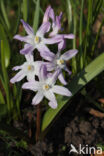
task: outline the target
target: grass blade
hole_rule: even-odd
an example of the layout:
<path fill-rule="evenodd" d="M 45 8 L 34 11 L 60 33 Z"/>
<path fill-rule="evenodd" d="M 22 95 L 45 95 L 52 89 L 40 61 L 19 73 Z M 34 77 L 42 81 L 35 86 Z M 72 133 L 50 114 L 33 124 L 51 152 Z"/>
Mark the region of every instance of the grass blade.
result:
<path fill-rule="evenodd" d="M 74 12 L 73 17 L 74 15 L 73 19 L 74 17 L 74 33 L 72 33 L 76 36 L 75 37 L 73 40 L 73 49 L 76 49 L 76 42 L 77 28 L 77 18 L 76 9 L 74 7 L 74 11 L 72 12 Z M 72 72 L 75 73 L 77 72 L 77 61 L 75 56 L 73 59 L 72 57 Z"/>
<path fill-rule="evenodd" d="M 92 54 L 93 54 L 97 45 L 98 40 L 102 29 L 102 27 L 104 24 L 104 18 L 100 26 L 97 34 L 94 41 L 92 48 Z"/>
<path fill-rule="evenodd" d="M 51 123 L 59 113 L 62 109 L 65 105 L 66 107 L 67 102 L 79 91 L 90 81 L 100 73 L 104 70 L 104 53 L 103 53 L 99 56 L 93 61 L 84 69 L 79 73 L 78 73 L 76 77 L 74 78 L 73 79 L 68 86 L 69 90 L 71 91 L 73 96 L 68 98 L 60 96 L 59 95 L 57 99 L 58 103 L 58 108 L 54 110 L 54 109 L 49 108 L 45 114 L 43 118 L 42 127 L 42 131 L 46 131 L 45 130 Z"/>
<path fill-rule="evenodd" d="M 6 67 L 8 67 L 8 66 L 10 62 L 10 49 L 9 42 L 8 42 L 6 34 L 5 34 L 3 26 L 0 24 L 0 39 L 4 41 L 3 43 L 4 45 L 4 55 L 3 53 L 4 57 L 5 63 L 2 64 Z"/>
<path fill-rule="evenodd" d="M 5 53 L 4 49 L 5 51 L 4 46 L 4 42 L 5 41 L 1 40 L 1 67 L 3 75 L 4 83 L 5 86 L 3 86 L 5 90 L 6 95 L 6 99 L 8 111 L 9 114 L 10 110 L 10 106 L 11 108 L 10 103 L 10 96 L 9 87 L 9 83 L 7 71 L 5 67 Z"/>
<path fill-rule="evenodd" d="M 83 12 L 84 4 L 84 0 L 82 0 L 81 3 L 81 9 L 80 20 L 79 33 L 79 50 L 80 48 L 79 54 L 80 62 L 79 60 L 80 68 L 81 69 L 83 69 L 83 55 L 82 44 L 83 36 L 82 38 L 83 28 Z"/>
<path fill-rule="evenodd" d="M 98 0 L 95 7 L 93 12 L 93 16 L 92 23 L 94 24 L 96 20 L 102 6 L 104 1 L 102 0 L 98 1 L 100 0 Z"/>
<path fill-rule="evenodd" d="M 23 0 L 23 18 L 26 23 L 28 16 L 28 0 Z"/>
<path fill-rule="evenodd" d="M 33 23 L 33 27 L 35 34 L 37 30 L 38 29 L 39 21 L 39 16 L 40 4 L 40 0 L 37 0 L 35 12 Z"/>
<path fill-rule="evenodd" d="M 67 8 L 68 20 L 68 25 L 69 29 L 70 29 L 72 21 L 72 10 L 71 1 L 70 0 L 66 0 L 67 4 Z"/>
<path fill-rule="evenodd" d="M 18 5 L 18 14 L 17 15 L 15 27 L 13 33 L 14 31 L 13 35 L 15 35 L 17 33 L 19 24 L 20 22 L 21 10 L 21 4 L 19 0 Z"/>
<path fill-rule="evenodd" d="M 5 101 L 2 93 L 0 89 L 0 104 L 5 104 Z"/>
<path fill-rule="evenodd" d="M 83 63 L 85 67 L 87 63 L 87 58 L 86 60 L 87 57 L 86 56 L 87 48 L 90 44 L 91 37 L 91 33 L 92 19 L 92 8 L 93 2 L 92 4 L 93 1 L 92 0 L 88 0 L 88 11 L 87 24 L 86 32 L 85 41 L 84 54 L 84 60 L 83 58 L 84 63 Z"/>
<path fill-rule="evenodd" d="M 43 16 L 44 14 L 44 13 L 42 9 L 41 8 L 40 6 L 39 10 L 40 8 L 40 12 Z M 36 4 L 37 4 L 37 1 L 35 0 L 32 1 Z"/>
<path fill-rule="evenodd" d="M 0 1 L 1 3 L 1 10 L 6 24 L 8 28 L 9 29 L 10 29 L 10 25 L 6 11 L 4 4 L 4 0 L 2 0 Z"/>

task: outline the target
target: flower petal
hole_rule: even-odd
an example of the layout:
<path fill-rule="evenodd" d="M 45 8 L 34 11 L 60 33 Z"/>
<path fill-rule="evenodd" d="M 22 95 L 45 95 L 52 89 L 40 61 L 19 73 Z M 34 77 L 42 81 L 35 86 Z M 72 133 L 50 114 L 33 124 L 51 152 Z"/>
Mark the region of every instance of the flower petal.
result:
<path fill-rule="evenodd" d="M 53 25 L 53 30 L 49 35 L 49 37 L 53 37 L 58 34 L 58 32 L 61 28 L 61 24 L 58 16 L 56 16 L 56 22 L 54 26 Z"/>
<path fill-rule="evenodd" d="M 28 74 L 27 75 L 27 79 L 28 81 L 32 81 L 35 80 L 35 73 L 30 73 Z"/>
<path fill-rule="evenodd" d="M 16 35 L 15 34 L 14 39 L 21 40 L 19 41 L 25 42 L 31 44 L 33 42 L 31 37 L 27 36 L 24 37 L 20 35 Z"/>
<path fill-rule="evenodd" d="M 56 100 L 56 98 L 54 94 L 51 89 L 49 90 L 44 92 L 44 96 L 50 101 L 55 102 Z"/>
<path fill-rule="evenodd" d="M 18 72 L 10 81 L 12 83 L 14 83 L 22 80 L 25 76 L 24 72 L 22 70 Z"/>
<path fill-rule="evenodd" d="M 23 90 L 24 89 L 28 89 L 33 91 L 37 91 L 40 87 L 40 86 L 39 82 L 35 81 L 29 81 L 31 82 L 27 82 L 22 85 Z"/>
<path fill-rule="evenodd" d="M 53 71 L 55 68 L 56 67 L 54 63 L 50 62 L 45 62 L 44 64 L 46 65 L 47 69 L 47 71 Z"/>
<path fill-rule="evenodd" d="M 69 76 L 73 73 L 65 66 L 64 70 L 67 72 L 68 72 Z"/>
<path fill-rule="evenodd" d="M 58 45 L 58 50 L 60 51 L 64 49 L 65 49 L 66 45 L 66 41 L 64 40 L 62 40 Z"/>
<path fill-rule="evenodd" d="M 42 24 L 38 30 L 36 34 L 37 36 L 39 36 L 37 35 L 42 36 L 50 30 L 50 23 L 48 22 L 46 22 Z"/>
<path fill-rule="evenodd" d="M 58 15 L 60 21 L 62 18 L 63 13 L 61 11 L 59 17 Z"/>
<path fill-rule="evenodd" d="M 53 44 L 61 42 L 63 38 L 63 35 L 57 35 L 51 38 L 45 38 L 44 41 L 45 44 Z"/>
<path fill-rule="evenodd" d="M 16 66 L 11 69 L 16 71 L 22 68 L 22 64 L 21 66 Z"/>
<path fill-rule="evenodd" d="M 49 37 L 53 37 L 57 34 L 59 29 L 57 28 L 59 27 L 55 26 L 52 32 L 49 33 Z"/>
<path fill-rule="evenodd" d="M 61 54 L 61 59 L 63 59 L 67 61 L 68 60 L 75 56 L 78 52 L 78 50 L 77 49 L 73 49 L 71 50 L 70 50 L 66 52 L 62 55 Z"/>
<path fill-rule="evenodd" d="M 45 65 L 41 65 L 40 69 L 39 80 L 41 81 L 45 81 L 47 78 L 47 69 Z"/>
<path fill-rule="evenodd" d="M 75 37 L 75 35 L 73 34 L 64 34 L 64 38 L 69 39 L 74 39 Z"/>
<path fill-rule="evenodd" d="M 61 28 L 61 21 L 60 23 L 62 16 L 62 11 L 59 16 L 56 16 L 56 21 L 53 21 L 53 26 L 52 24 L 53 31 L 48 35 L 51 37 L 55 36 Z M 55 20 L 55 19 L 54 18 L 54 20 Z"/>
<path fill-rule="evenodd" d="M 44 15 L 43 19 L 43 23 L 48 22 L 49 18 L 49 14 L 50 12 L 51 6 L 48 6 L 48 7 L 45 12 Z"/>
<path fill-rule="evenodd" d="M 21 50 L 20 51 L 21 54 L 25 55 L 33 52 L 34 48 L 35 49 L 33 45 L 29 44 L 25 44 L 24 48 Z"/>
<path fill-rule="evenodd" d="M 72 96 L 72 94 L 67 88 L 60 86 L 56 85 L 54 86 L 53 86 L 52 90 L 54 93 L 66 96 Z"/>
<path fill-rule="evenodd" d="M 28 62 L 33 62 L 34 61 L 33 56 L 30 52 L 29 54 L 26 54 L 25 57 Z"/>
<path fill-rule="evenodd" d="M 61 27 L 60 16 L 56 16 L 56 24 L 58 28 L 59 31 Z"/>
<path fill-rule="evenodd" d="M 55 84 L 58 77 L 61 71 L 62 70 L 58 69 L 52 74 L 52 77 L 49 77 L 47 81 L 49 85 L 54 85 Z"/>
<path fill-rule="evenodd" d="M 56 102 L 50 101 L 48 104 L 51 108 L 56 109 L 57 107 L 57 102 L 55 101 Z"/>
<path fill-rule="evenodd" d="M 51 61 L 55 58 L 55 54 L 49 51 L 45 51 L 41 53 L 41 57 L 42 57 L 46 60 Z"/>
<path fill-rule="evenodd" d="M 26 34 L 33 35 L 34 35 L 34 32 L 31 26 L 25 22 L 24 21 L 22 18 L 21 21 L 23 25 L 23 27 L 24 27 L 26 32 L 28 33 Z"/>
<path fill-rule="evenodd" d="M 32 100 L 32 105 L 35 105 L 39 104 L 42 100 L 44 96 L 42 92 L 38 92 Z"/>
<path fill-rule="evenodd" d="M 47 46 L 43 44 L 40 44 L 36 47 L 40 53 L 41 57 L 44 53 L 45 52 L 50 52 L 50 51 Z"/>
<path fill-rule="evenodd" d="M 34 62 L 35 70 L 35 74 L 38 76 L 39 75 L 41 66 L 45 64 L 44 63 L 43 61 L 36 61 Z"/>
<path fill-rule="evenodd" d="M 54 25 L 55 22 L 55 16 L 54 11 L 51 7 L 49 15 L 53 22 Z"/>
<path fill-rule="evenodd" d="M 63 74 L 61 72 L 60 75 L 58 77 L 61 83 L 65 85 L 67 84 L 66 80 L 64 78 Z"/>

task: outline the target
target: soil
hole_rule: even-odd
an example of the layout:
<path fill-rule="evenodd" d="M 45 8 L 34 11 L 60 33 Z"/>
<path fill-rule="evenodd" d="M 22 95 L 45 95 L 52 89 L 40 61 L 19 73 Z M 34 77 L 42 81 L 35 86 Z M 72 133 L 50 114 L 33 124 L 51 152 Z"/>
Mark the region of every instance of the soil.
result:
<path fill-rule="evenodd" d="M 31 152 L 33 155 L 34 156 L 61 156 L 76 155 L 75 153 L 71 153 L 69 154 L 70 149 L 70 145 L 72 144 L 78 149 L 80 143 L 83 147 L 84 146 L 88 145 L 90 147 L 94 146 L 96 148 L 97 145 L 99 144 L 103 145 L 104 143 L 104 119 L 102 118 L 100 118 L 90 115 L 88 111 L 90 109 L 89 106 L 92 106 L 87 103 L 81 103 L 78 105 L 77 106 L 78 100 L 78 97 L 76 97 L 77 100 L 74 100 L 74 102 L 70 104 L 68 108 L 64 111 L 55 123 L 50 129 L 45 138 L 44 141 L 39 142 L 32 148 Z"/>
<path fill-rule="evenodd" d="M 18 151 L 20 156 L 74 156 L 79 154 L 71 153 L 69 154 L 70 149 L 71 149 L 70 145 L 72 144 L 78 149 L 80 143 L 83 147 L 84 146 L 88 145 L 90 147 L 94 146 L 95 147 L 99 144 L 103 145 L 104 143 L 104 118 L 96 117 L 90 114 L 89 111 L 92 107 L 92 105 L 85 100 L 82 95 L 77 95 L 73 100 L 73 102 L 69 103 L 69 106 L 65 109 L 61 115 L 50 128 L 47 134 L 43 140 L 38 142 L 34 145 L 30 145 L 28 148 L 28 151 L 20 148 L 21 149 L 15 149 L 15 151 Z M 5 155 L 4 152 L 5 148 L 1 150 L 0 151 L 0 156 L 8 156 L 8 152 L 7 151 Z M 0 139 L 0 144 L 4 144 L 3 143 Z M 11 154 L 10 156 L 15 156 L 15 154 Z M 95 110 L 96 108 L 93 107 Z"/>

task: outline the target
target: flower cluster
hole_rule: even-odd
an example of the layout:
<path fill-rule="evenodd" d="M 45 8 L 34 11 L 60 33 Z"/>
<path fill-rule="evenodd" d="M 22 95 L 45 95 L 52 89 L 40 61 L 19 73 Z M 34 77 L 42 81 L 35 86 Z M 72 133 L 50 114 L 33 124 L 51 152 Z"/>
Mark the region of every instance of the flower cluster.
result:
<path fill-rule="evenodd" d="M 14 67 L 13 70 L 17 71 L 18 69 L 19 71 L 9 82 L 14 83 L 19 81 L 26 77 L 28 82 L 24 83 L 22 86 L 23 89 L 28 89 L 37 92 L 35 96 L 32 101 L 32 104 L 35 105 L 39 104 L 45 96 L 49 101 L 49 106 L 54 109 L 57 108 L 57 102 L 54 93 L 66 96 L 70 96 L 72 95 L 70 91 L 66 88 L 62 86 L 56 85 L 56 82 L 58 78 L 62 84 L 66 85 L 67 83 L 65 79 L 64 78 L 62 71 L 65 70 L 70 76 L 71 72 L 66 65 L 66 61 L 70 59 L 76 55 L 78 51 L 74 49 L 69 50 L 63 54 L 61 54 L 61 52 L 66 46 L 66 39 L 73 39 L 75 35 L 71 34 L 59 34 L 59 32 L 62 28 L 61 29 L 61 25 L 62 11 L 59 16 L 55 16 L 53 9 L 52 9 L 50 5 L 46 10 L 44 15 L 42 24 L 36 33 L 34 33 L 34 31 L 29 24 L 28 24 L 22 20 L 21 21 L 25 30 L 27 34 L 27 36 L 14 35 L 14 39 L 15 39 L 19 40 L 25 43 L 24 48 L 20 50 L 20 54 L 24 54 L 26 61 L 22 65 Z M 42 61 L 34 61 L 34 53 L 33 53 L 36 48 L 39 51 L 40 55 L 43 59 L 47 61 L 48 62 Z M 52 52 L 48 47 L 49 44 L 56 44 L 58 45 L 58 49 L 57 53 Z M 35 77 L 35 76 L 38 76 L 38 82 Z M 48 36 L 48 38 L 45 37 L 46 33 Z"/>

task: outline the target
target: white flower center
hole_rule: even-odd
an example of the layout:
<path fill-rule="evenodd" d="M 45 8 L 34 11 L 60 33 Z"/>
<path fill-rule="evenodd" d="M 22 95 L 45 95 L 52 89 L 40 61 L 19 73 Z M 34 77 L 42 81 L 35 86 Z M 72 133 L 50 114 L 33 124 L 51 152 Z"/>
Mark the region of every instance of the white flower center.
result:
<path fill-rule="evenodd" d="M 66 62 L 64 60 L 60 59 L 58 60 L 57 61 L 57 65 L 62 65 Z"/>
<path fill-rule="evenodd" d="M 27 68 L 28 71 L 34 71 L 34 66 L 32 65 L 28 65 Z"/>
<path fill-rule="evenodd" d="M 44 84 L 46 85 L 43 85 L 43 90 L 47 90 L 46 91 L 50 89 L 50 86 L 48 84 Z"/>
<path fill-rule="evenodd" d="M 40 41 L 40 37 L 39 36 L 35 36 L 34 41 L 37 45 Z"/>

